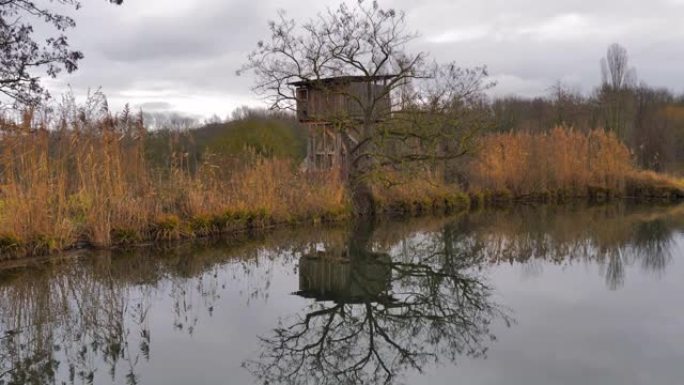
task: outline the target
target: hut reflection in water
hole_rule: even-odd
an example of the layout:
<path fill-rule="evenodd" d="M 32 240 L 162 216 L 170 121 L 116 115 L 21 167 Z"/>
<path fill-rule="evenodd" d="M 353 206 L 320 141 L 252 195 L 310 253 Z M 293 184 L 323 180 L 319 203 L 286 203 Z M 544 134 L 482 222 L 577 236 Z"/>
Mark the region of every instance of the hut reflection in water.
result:
<path fill-rule="evenodd" d="M 338 303 L 356 304 L 374 302 L 385 303 L 393 301 L 390 291 L 392 274 L 391 265 L 391 257 L 384 253 L 368 253 L 362 257 L 356 257 L 350 258 L 329 252 L 319 251 L 313 254 L 303 255 L 299 261 L 299 290 L 295 294 L 306 298 L 310 298 L 320 301 L 332 301 Z"/>

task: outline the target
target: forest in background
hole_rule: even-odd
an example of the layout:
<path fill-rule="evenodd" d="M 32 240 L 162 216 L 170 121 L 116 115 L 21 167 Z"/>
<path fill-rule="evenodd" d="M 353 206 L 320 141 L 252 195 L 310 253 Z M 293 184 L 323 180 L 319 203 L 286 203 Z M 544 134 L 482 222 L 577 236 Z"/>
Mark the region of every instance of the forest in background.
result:
<path fill-rule="evenodd" d="M 499 134 L 524 132 L 533 134 L 548 133 L 558 127 L 568 128 L 585 133 L 598 129 L 613 133 L 626 145 L 636 166 L 653 171 L 681 175 L 684 171 L 684 96 L 666 88 L 656 88 L 637 80 L 637 70 L 630 66 L 628 52 L 624 47 L 616 44 L 609 47 L 597 70 L 602 72 L 602 82 L 587 94 L 560 81 L 549 85 L 548 94 L 530 98 L 517 96 L 491 97 L 482 96 L 473 107 L 484 121 L 480 134 L 491 133 Z M 247 145 L 266 155 L 286 155 L 296 158 L 303 158 L 306 150 L 306 129 L 298 125 L 293 115 L 282 112 L 242 107 L 225 119 L 215 116 L 205 123 L 175 114 L 149 114 L 150 119 L 162 129 L 158 135 L 162 137 L 168 135 L 168 131 L 178 131 L 187 133 L 186 145 L 198 156 L 205 152 L 237 153 Z M 209 145 L 217 141 L 223 143 Z"/>

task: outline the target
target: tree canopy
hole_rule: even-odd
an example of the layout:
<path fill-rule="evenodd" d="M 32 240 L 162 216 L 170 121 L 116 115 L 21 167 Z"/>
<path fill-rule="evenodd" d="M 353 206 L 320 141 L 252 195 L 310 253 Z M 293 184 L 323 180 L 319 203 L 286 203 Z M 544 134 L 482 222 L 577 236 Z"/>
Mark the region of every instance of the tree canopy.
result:
<path fill-rule="evenodd" d="M 485 67 L 461 68 L 453 62 L 442 64 L 430 60 L 426 52 L 409 50 L 408 45 L 419 35 L 408 28 L 404 12 L 381 8 L 377 1 L 358 0 L 351 5 L 345 3 L 301 24 L 282 13 L 269 24 L 270 40 L 259 42 L 241 71 L 252 71 L 256 78 L 255 90 L 267 97 L 272 109 L 295 109 L 298 97 L 293 83 L 310 85 L 324 94 L 344 95 L 354 113 L 343 113 L 326 117 L 327 123 L 338 131 L 348 155 L 345 162 L 355 208 L 358 213 L 373 213 L 373 205 L 369 181 L 379 168 L 405 169 L 406 164 L 461 157 L 468 150 L 472 133 L 480 127 L 478 120 L 467 116 L 480 99 L 482 91 L 491 84 L 486 81 L 487 73 Z M 342 88 L 326 79 L 352 75 L 357 83 L 366 86 Z"/>
<path fill-rule="evenodd" d="M 0 92 L 13 102 L 19 104 L 35 104 L 48 95 L 40 83 L 40 75 L 43 70 L 48 76 L 55 77 L 63 71 L 72 72 L 78 68 L 78 62 L 84 57 L 82 52 L 71 47 L 66 32 L 76 26 L 75 20 L 71 17 L 60 13 L 47 4 L 31 0 L 0 0 Z M 38 37 L 34 29 L 35 23 L 43 23 L 51 27 L 54 33 L 44 38 Z M 55 0 L 51 2 L 77 9 L 81 9 L 81 2 L 74 0 Z M 122 4 L 124 0 L 107 0 L 111 3 Z"/>

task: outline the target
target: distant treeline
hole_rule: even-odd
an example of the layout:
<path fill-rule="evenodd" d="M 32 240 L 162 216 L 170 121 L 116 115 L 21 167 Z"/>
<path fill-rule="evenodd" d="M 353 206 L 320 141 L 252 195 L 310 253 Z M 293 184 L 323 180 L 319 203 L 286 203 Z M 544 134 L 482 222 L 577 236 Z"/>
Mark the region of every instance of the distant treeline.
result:
<path fill-rule="evenodd" d="M 534 98 L 509 97 L 497 99 L 488 103 L 486 110 L 490 113 L 493 131 L 504 132 L 524 130 L 532 132 L 544 132 L 558 126 L 565 126 L 584 131 L 600 129 L 615 133 L 630 149 L 638 166 L 652 170 L 681 173 L 684 169 L 684 94 L 677 95 L 668 89 L 651 87 L 645 83 L 638 83 L 635 70 L 629 66 L 627 50 L 616 44 L 609 47 L 606 58 L 602 60 L 602 83 L 588 96 L 560 82 L 553 85 L 547 96 Z"/>
<path fill-rule="evenodd" d="M 159 116 L 144 115 L 147 126 L 148 117 L 157 121 L 158 128 L 150 131 L 147 143 L 146 154 L 152 165 L 167 168 L 174 160 L 174 154 L 184 153 L 186 166 L 191 170 L 195 170 L 200 165 L 212 157 L 240 159 L 247 153 L 267 158 L 288 158 L 297 162 L 303 160 L 306 154 L 307 135 L 306 128 L 297 122 L 294 116 L 284 113 L 270 111 L 263 109 L 253 109 L 242 107 L 235 111 L 230 119 L 222 120 L 215 118 L 202 124 L 190 119 L 178 116 L 171 120 L 161 121 Z"/>
<path fill-rule="evenodd" d="M 636 87 L 629 87 L 617 90 L 605 85 L 598 89 L 591 96 L 584 96 L 577 92 L 565 87 L 559 83 L 553 87 L 553 92 L 549 96 L 530 99 L 515 97 L 510 97 L 494 100 L 489 107 L 492 120 L 492 130 L 498 132 L 507 132 L 524 130 L 532 132 L 545 132 L 557 126 L 566 126 L 585 131 L 602 128 L 616 133 L 620 139 L 629 146 L 638 165 L 655 171 L 682 172 L 684 165 L 684 95 L 675 95 L 669 90 L 652 88 L 644 84 Z"/>
<path fill-rule="evenodd" d="M 530 98 L 516 96 L 489 98 L 483 97 L 479 106 L 473 106 L 488 129 L 481 133 L 546 133 L 558 127 L 565 127 L 586 133 L 598 129 L 613 133 L 629 148 L 633 162 L 638 167 L 656 171 L 680 174 L 684 171 L 684 94 L 676 94 L 668 89 L 651 87 L 645 83 L 638 83 L 635 70 L 629 66 L 627 51 L 619 45 L 611 45 L 602 63 L 603 82 L 588 95 L 560 81 L 552 85 L 546 95 Z M 205 154 L 237 154 L 249 147 L 265 157 L 287 157 L 300 160 L 306 155 L 307 129 L 298 124 L 293 113 L 243 107 L 236 110 L 230 118 L 222 119 L 215 117 L 202 124 L 186 117 L 146 114 L 146 126 L 163 128 L 154 131 L 153 138 L 160 139 L 149 142 L 152 158 L 168 159 L 168 154 L 163 151 L 171 137 L 195 160 L 200 161 Z"/>

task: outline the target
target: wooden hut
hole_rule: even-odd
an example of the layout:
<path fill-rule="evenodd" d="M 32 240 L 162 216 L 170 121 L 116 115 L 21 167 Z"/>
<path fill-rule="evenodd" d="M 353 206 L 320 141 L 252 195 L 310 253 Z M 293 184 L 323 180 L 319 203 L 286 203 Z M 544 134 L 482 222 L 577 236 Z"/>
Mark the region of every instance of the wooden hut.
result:
<path fill-rule="evenodd" d="M 303 255 L 299 261 L 299 291 L 294 294 L 307 298 L 311 298 L 321 301 L 333 301 L 337 303 L 360 303 L 375 302 L 384 303 L 392 301 L 391 292 L 391 258 L 388 254 L 378 253 L 371 253 L 363 257 L 347 258 L 324 252 L 319 252 L 315 254 Z"/>
<path fill-rule="evenodd" d="M 372 121 L 377 122 L 387 118 L 391 110 L 391 99 L 387 83 L 395 76 L 389 75 L 381 76 L 345 76 L 301 81 L 290 83 L 295 88 L 297 115 L 298 120 L 309 128 L 309 136 L 306 163 L 307 168 L 317 170 L 329 169 L 335 167 L 345 167 L 349 150 L 342 139 L 342 132 L 347 133 L 352 143 L 358 143 L 359 133 L 358 128 L 364 120 L 364 111 L 374 103 Z"/>

